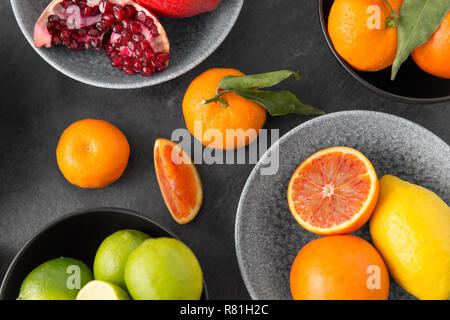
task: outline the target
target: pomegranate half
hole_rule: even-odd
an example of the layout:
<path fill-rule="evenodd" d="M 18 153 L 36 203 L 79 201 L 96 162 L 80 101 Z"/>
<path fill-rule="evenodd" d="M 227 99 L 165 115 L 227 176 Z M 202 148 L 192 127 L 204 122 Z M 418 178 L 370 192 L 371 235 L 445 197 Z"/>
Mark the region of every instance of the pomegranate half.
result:
<path fill-rule="evenodd" d="M 170 45 L 165 31 L 158 19 L 148 10 L 132 0 L 53 0 L 45 10 L 35 25 L 34 34 L 35 47 L 51 47 L 55 45 L 61 45 L 73 50 L 81 50 L 94 49 L 99 50 L 102 46 L 110 59 L 112 66 L 128 74 L 139 73 L 144 76 L 150 76 L 156 72 L 162 71 L 168 67 L 170 58 Z"/>
<path fill-rule="evenodd" d="M 151 10 L 158 15 L 166 17 L 175 18 L 185 18 L 195 16 L 203 13 L 212 11 L 216 9 L 222 0 L 137 0 L 137 2 Z"/>

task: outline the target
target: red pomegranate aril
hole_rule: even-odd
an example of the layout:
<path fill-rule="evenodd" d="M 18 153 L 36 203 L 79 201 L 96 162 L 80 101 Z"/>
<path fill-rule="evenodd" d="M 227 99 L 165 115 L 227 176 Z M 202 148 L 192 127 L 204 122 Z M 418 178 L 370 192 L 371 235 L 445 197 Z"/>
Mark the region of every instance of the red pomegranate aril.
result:
<path fill-rule="evenodd" d="M 144 11 L 141 11 L 137 12 L 136 16 L 136 20 L 144 24 L 147 20 L 147 16 Z"/>
<path fill-rule="evenodd" d="M 118 57 L 112 60 L 112 65 L 116 67 L 118 67 L 122 65 L 123 59 L 120 57 Z"/>
<path fill-rule="evenodd" d="M 135 51 L 137 47 L 137 43 L 134 41 L 129 41 L 128 44 L 127 43 L 129 49 L 134 52 Z"/>
<path fill-rule="evenodd" d="M 116 19 L 116 20 L 120 22 L 121 21 L 126 17 L 125 12 L 122 7 L 118 5 L 114 5 L 113 8 L 113 12 Z"/>
<path fill-rule="evenodd" d="M 146 18 L 145 23 L 145 25 L 149 28 L 153 28 L 155 25 L 153 19 L 149 18 Z"/>
<path fill-rule="evenodd" d="M 117 33 L 121 33 L 121 32 L 123 29 L 122 25 L 118 23 L 114 25 L 112 31 L 113 29 L 113 32 Z"/>
<path fill-rule="evenodd" d="M 126 5 L 124 8 L 126 18 L 130 19 L 134 19 L 136 15 L 136 10 L 133 6 L 129 5 Z"/>
<path fill-rule="evenodd" d="M 154 69 L 150 67 L 145 66 L 145 67 L 142 68 L 141 74 L 144 76 L 149 76 L 153 74 L 154 73 Z"/>
<path fill-rule="evenodd" d="M 154 52 L 150 49 L 148 49 L 144 54 L 145 58 L 150 60 L 154 58 Z"/>
<path fill-rule="evenodd" d="M 108 13 L 112 12 L 113 8 L 112 10 L 113 5 L 109 2 L 105 0 L 103 0 L 99 5 L 99 9 L 101 13 Z"/>
<path fill-rule="evenodd" d="M 167 54 L 163 53 L 157 53 L 156 57 L 159 61 L 163 62 L 163 63 L 168 61 L 169 60 L 169 56 Z"/>
<path fill-rule="evenodd" d="M 108 26 L 112 26 L 114 24 L 115 20 L 115 18 L 113 14 L 110 13 L 108 14 L 103 15 L 102 21 L 104 25 Z"/>
<path fill-rule="evenodd" d="M 87 6 L 83 8 L 81 12 L 82 16 L 87 17 L 85 16 L 90 16 L 91 14 L 91 9 L 92 11 L 91 7 Z"/>
<path fill-rule="evenodd" d="M 128 25 L 129 31 L 133 33 L 139 33 L 137 32 L 141 31 L 141 24 L 135 21 L 131 21 Z"/>

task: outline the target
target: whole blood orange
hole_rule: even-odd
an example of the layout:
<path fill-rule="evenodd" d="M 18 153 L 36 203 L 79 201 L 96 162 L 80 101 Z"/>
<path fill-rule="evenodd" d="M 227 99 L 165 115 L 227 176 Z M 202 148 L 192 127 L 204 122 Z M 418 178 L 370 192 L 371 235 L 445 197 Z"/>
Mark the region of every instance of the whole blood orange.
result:
<path fill-rule="evenodd" d="M 58 144 L 56 153 L 58 165 L 65 178 L 71 183 L 80 187 L 87 188 L 101 188 L 105 187 L 119 179 L 127 166 L 130 152 L 130 147 L 126 137 L 119 129 L 107 121 L 92 119 L 85 119 L 76 122 L 69 126 L 63 133 Z"/>
<path fill-rule="evenodd" d="M 290 180 L 288 188 L 288 200 L 290 209 L 295 219 L 306 229 L 316 234 L 327 235 L 345 234 L 355 231 L 368 221 L 377 203 L 379 192 L 379 182 L 375 171 L 369 160 L 361 153 L 355 149 L 344 147 L 335 147 L 319 151 L 308 158 L 297 168 Z"/>
<path fill-rule="evenodd" d="M 154 163 L 158 182 L 165 202 L 172 216 L 177 223 L 181 224 L 185 224 L 193 220 L 197 214 L 201 206 L 203 198 L 203 193 L 202 184 L 197 170 L 188 154 L 178 145 L 170 140 L 162 139 L 157 139 L 154 146 Z"/>
<path fill-rule="evenodd" d="M 385 263 L 375 248 L 366 241 L 358 237 L 350 235 L 340 235 L 320 238 L 312 241 L 302 248 L 292 265 L 290 277 L 290 284 L 292 296 L 295 300 L 387 300 L 389 292 L 389 275 Z"/>

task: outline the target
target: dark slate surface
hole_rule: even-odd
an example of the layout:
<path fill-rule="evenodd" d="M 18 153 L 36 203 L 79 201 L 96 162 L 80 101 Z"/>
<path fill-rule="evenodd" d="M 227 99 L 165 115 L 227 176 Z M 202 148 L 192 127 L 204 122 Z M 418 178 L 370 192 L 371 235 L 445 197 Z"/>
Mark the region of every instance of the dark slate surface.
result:
<path fill-rule="evenodd" d="M 386 100 L 363 87 L 349 76 L 336 62 L 323 39 L 319 25 L 316 1 L 281 0 L 253 1 L 248 0 L 236 25 L 224 44 L 208 59 L 197 68 L 175 80 L 155 87 L 134 90 L 118 91 L 89 87 L 60 74 L 40 58 L 28 44 L 16 24 L 9 3 L 3 0 L 0 9 L 3 14 L 0 24 L 0 93 L 1 99 L 0 138 L 0 278 L 14 256 L 30 236 L 53 219 L 80 208 L 98 206 L 114 206 L 134 209 L 161 222 L 181 237 L 196 253 L 203 267 L 210 294 L 213 299 L 237 298 L 244 299 L 249 298 L 238 269 L 234 246 L 234 223 L 239 196 L 253 165 L 198 165 L 204 183 L 205 200 L 198 217 L 187 226 L 179 226 L 171 218 L 160 195 L 153 168 L 152 148 L 154 140 L 159 137 L 169 137 L 174 129 L 184 127 L 181 104 L 184 93 L 190 81 L 201 72 L 212 67 L 235 67 L 247 73 L 255 73 L 283 68 L 301 69 L 304 77 L 301 83 L 289 82 L 287 86 L 306 102 L 322 108 L 329 113 L 343 110 L 366 109 L 392 113 L 416 122 L 435 133 L 445 141 L 450 143 L 450 103 L 431 105 L 407 105 Z M 58 170 L 55 157 L 55 150 L 60 134 L 71 122 L 88 117 L 98 118 L 110 121 L 122 129 L 130 141 L 132 153 L 129 165 L 122 179 L 104 190 L 81 190 L 67 183 Z M 281 135 L 310 118 L 298 116 L 289 116 L 268 119 L 266 128 L 281 128 Z"/>

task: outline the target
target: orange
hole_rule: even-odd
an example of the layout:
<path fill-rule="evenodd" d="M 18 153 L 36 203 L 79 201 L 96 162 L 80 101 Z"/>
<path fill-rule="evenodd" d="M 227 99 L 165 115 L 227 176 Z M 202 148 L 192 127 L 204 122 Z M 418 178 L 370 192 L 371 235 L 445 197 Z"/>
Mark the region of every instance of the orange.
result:
<path fill-rule="evenodd" d="M 102 188 L 107 186 L 119 179 L 127 166 L 130 152 L 130 146 L 124 134 L 116 127 L 107 121 L 91 119 L 85 119 L 74 123 L 65 130 L 60 138 L 57 148 L 56 153 L 58 165 L 65 178 L 71 183 L 83 188 Z"/>
<path fill-rule="evenodd" d="M 157 178 L 163 198 L 174 220 L 180 224 L 185 224 L 193 220 L 199 212 L 203 198 L 203 193 L 202 184 L 197 170 L 190 157 L 180 146 L 173 142 L 165 139 L 157 139 L 154 146 L 154 162 Z"/>
<path fill-rule="evenodd" d="M 243 73 L 234 69 L 210 69 L 199 76 L 191 83 L 186 92 L 183 103 L 183 110 L 186 126 L 193 136 L 207 146 L 220 149 L 232 149 L 241 147 L 247 145 L 255 140 L 266 120 L 267 115 L 265 109 L 258 104 L 252 101 L 243 98 L 234 93 L 226 93 L 222 96 L 225 100 L 228 106 L 224 107 L 220 102 L 216 102 L 204 104 L 204 101 L 211 99 L 215 96 L 218 85 L 221 79 L 226 76 L 243 76 Z M 227 130 L 235 130 L 229 139 L 226 139 Z"/>
<path fill-rule="evenodd" d="M 335 147 L 319 151 L 308 158 L 297 168 L 290 180 L 288 188 L 288 201 L 291 212 L 300 225 L 311 232 L 322 235 L 331 235 L 351 233 L 355 231 L 368 221 L 377 203 L 379 192 L 379 184 L 375 170 L 369 160 L 361 153 L 355 149 L 344 147 Z"/>
<path fill-rule="evenodd" d="M 389 292 L 389 275 L 383 259 L 373 246 L 361 238 L 350 235 L 340 235 L 320 238 L 312 241 L 302 248 L 292 265 L 290 277 L 290 286 L 293 299 L 298 300 L 387 300 Z"/>
<path fill-rule="evenodd" d="M 354 68 L 361 71 L 378 71 L 391 66 L 395 58 L 397 49 L 397 28 L 389 25 L 388 21 L 392 15 L 390 7 L 382 0 L 335 0 L 331 9 L 328 20 L 328 29 L 329 35 L 336 50 L 341 57 Z M 403 0 L 388 0 L 397 15 L 399 13 Z"/>
<path fill-rule="evenodd" d="M 426 72 L 438 77 L 450 79 L 450 11 L 444 19 L 437 31 L 422 45 L 412 52 L 412 57 L 417 65 Z"/>

